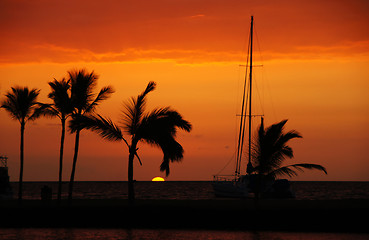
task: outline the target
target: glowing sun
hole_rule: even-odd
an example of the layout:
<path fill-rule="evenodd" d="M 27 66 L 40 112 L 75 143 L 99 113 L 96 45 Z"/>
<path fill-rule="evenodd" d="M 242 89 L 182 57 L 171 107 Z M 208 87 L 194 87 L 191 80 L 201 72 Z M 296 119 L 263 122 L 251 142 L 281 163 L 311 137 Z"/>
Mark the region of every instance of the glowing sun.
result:
<path fill-rule="evenodd" d="M 155 177 L 151 180 L 154 181 L 165 181 L 164 178 L 160 177 Z"/>

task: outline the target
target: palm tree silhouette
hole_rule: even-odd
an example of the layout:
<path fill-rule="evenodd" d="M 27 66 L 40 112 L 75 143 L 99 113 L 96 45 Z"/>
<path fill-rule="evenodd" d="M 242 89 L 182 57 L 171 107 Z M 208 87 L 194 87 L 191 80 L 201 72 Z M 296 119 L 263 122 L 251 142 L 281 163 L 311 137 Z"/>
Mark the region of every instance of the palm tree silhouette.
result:
<path fill-rule="evenodd" d="M 293 130 L 283 134 L 284 127 L 288 120 L 284 120 L 280 122 L 272 125 L 264 130 L 263 120 L 259 127 L 256 142 L 254 142 L 252 152 L 254 167 L 252 172 L 257 174 L 257 179 L 256 196 L 260 195 L 261 188 L 265 181 L 275 180 L 276 177 L 286 175 L 290 177 L 298 175 L 296 170 L 303 171 L 303 169 L 314 169 L 322 171 L 327 174 L 326 170 L 323 166 L 315 164 L 304 163 L 288 165 L 289 166 L 281 166 L 283 162 L 286 158 L 292 158 L 294 157 L 292 148 L 286 144 L 294 138 L 303 138 L 297 131 Z"/>
<path fill-rule="evenodd" d="M 79 121 L 80 117 L 88 114 L 93 113 L 97 105 L 102 101 L 107 99 L 114 91 L 111 86 L 103 87 L 97 95 L 93 93 L 97 83 L 98 77 L 93 71 L 89 73 L 84 69 L 79 70 L 73 70 L 68 72 L 71 88 L 71 103 L 73 107 L 72 120 L 75 121 Z M 73 161 L 72 170 L 70 179 L 68 195 L 68 199 L 71 200 L 72 198 L 74 180 L 79 147 L 79 141 L 80 131 L 84 128 L 75 128 L 72 130 L 71 128 L 72 133 L 76 132 L 75 143 Z"/>
<path fill-rule="evenodd" d="M 65 134 L 65 124 L 68 117 L 70 117 L 73 111 L 73 105 L 72 107 L 71 97 L 69 93 L 70 87 L 70 81 L 64 78 L 59 81 L 55 79 L 51 82 L 48 83 L 51 88 L 51 92 L 48 95 L 49 98 L 53 100 L 53 104 L 48 104 L 46 109 L 45 114 L 53 117 L 58 117 L 61 121 L 62 128 L 61 137 L 60 149 L 59 160 L 59 170 L 58 193 L 58 201 L 60 202 L 61 198 L 62 188 L 62 183 L 63 161 L 64 144 Z"/>
<path fill-rule="evenodd" d="M 1 102 L 1 108 L 4 108 L 10 115 L 14 120 L 18 120 L 21 126 L 20 156 L 20 166 L 19 183 L 18 200 L 21 201 L 23 192 L 23 179 L 24 157 L 24 136 L 25 126 L 28 121 L 33 121 L 37 119 L 43 112 L 45 108 L 43 105 L 36 101 L 39 94 L 40 90 L 34 89 L 29 90 L 28 87 L 12 87 L 10 91 L 5 94 L 6 99 Z"/>
<path fill-rule="evenodd" d="M 147 94 L 154 90 L 156 86 L 156 82 L 149 82 L 145 90 L 135 98 L 133 97 L 125 105 L 122 118 L 123 126 L 123 130 L 131 136 L 131 144 L 124 138 L 120 127 L 115 124 L 109 119 L 99 115 L 95 116 L 82 116 L 78 121 L 72 120 L 71 125 L 77 129 L 82 128 L 89 129 L 97 133 L 104 139 L 112 141 L 123 141 L 129 150 L 128 167 L 128 198 L 131 203 L 134 199 L 133 162 L 135 155 L 142 166 L 141 161 L 137 153 L 137 144 L 142 141 L 154 146 L 160 147 L 164 155 L 160 168 L 161 171 L 165 171 L 167 176 L 170 174 L 169 162 L 180 161 L 183 157 L 183 148 L 175 139 L 177 127 L 188 132 L 193 128 L 188 121 L 184 120 L 178 112 L 168 107 L 155 109 L 149 113 L 144 113 L 146 102 L 146 98 Z"/>

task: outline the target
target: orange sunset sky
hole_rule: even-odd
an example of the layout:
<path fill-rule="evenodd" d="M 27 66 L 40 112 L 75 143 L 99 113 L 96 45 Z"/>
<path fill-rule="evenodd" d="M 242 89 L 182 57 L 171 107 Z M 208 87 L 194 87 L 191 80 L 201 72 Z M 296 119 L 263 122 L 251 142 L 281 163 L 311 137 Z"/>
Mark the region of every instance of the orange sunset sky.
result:
<path fill-rule="evenodd" d="M 291 141 L 296 157 L 288 162 L 321 164 L 327 168 L 328 175 L 308 170 L 292 180 L 352 180 L 369 181 L 369 13 L 369 2 L 356 0 L 239 1 L 227 0 L 112 0 L 98 1 L 0 0 L 0 93 L 2 99 L 11 86 L 18 85 L 41 89 L 39 101 L 50 102 L 47 96 L 50 90 L 47 82 L 65 77 L 68 70 L 83 68 L 97 73 L 100 77 L 98 87 L 112 85 L 116 91 L 109 100 L 101 103 L 97 112 L 118 122 L 125 100 L 142 92 L 149 81 L 157 81 L 157 89 L 148 96 L 148 111 L 157 106 L 172 106 L 194 125 L 191 133 L 179 132 L 178 139 L 186 151 L 182 163 L 171 164 L 171 173 L 166 180 L 209 180 L 225 166 L 233 156 L 236 146 L 237 118 L 240 108 L 244 69 L 238 65 L 245 63 L 251 14 L 255 19 L 255 63 L 264 65 L 255 69 L 255 114 L 265 114 L 265 125 L 288 119 L 287 129 L 297 129 L 304 138 Z M 26 125 L 24 181 L 57 181 L 60 134 L 61 129 L 59 119 L 41 119 Z M 127 147 L 121 143 L 107 142 L 91 132 L 83 131 L 80 141 L 79 159 L 77 163 L 76 180 L 127 180 Z M 19 123 L 12 120 L 4 110 L 0 110 L 0 153 L 8 156 L 11 181 L 18 181 L 20 129 Z M 141 143 L 139 153 L 144 165 L 135 164 L 135 180 L 150 180 L 155 176 L 165 176 L 158 170 L 162 157 L 160 150 Z M 73 155 L 74 135 L 66 134 L 64 180 L 69 180 Z M 233 162 L 222 173 L 232 173 Z"/>

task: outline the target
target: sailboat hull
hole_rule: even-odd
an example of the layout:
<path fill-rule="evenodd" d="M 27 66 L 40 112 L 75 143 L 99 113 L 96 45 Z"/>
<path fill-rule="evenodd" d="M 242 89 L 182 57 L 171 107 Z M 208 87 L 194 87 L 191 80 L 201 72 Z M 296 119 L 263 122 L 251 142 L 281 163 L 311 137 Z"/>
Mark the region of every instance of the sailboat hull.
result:
<path fill-rule="evenodd" d="M 248 197 L 249 193 L 248 188 L 248 184 L 244 181 L 238 181 L 232 180 L 234 181 L 213 181 L 212 185 L 215 196 L 220 197 L 239 198 L 243 198 Z"/>

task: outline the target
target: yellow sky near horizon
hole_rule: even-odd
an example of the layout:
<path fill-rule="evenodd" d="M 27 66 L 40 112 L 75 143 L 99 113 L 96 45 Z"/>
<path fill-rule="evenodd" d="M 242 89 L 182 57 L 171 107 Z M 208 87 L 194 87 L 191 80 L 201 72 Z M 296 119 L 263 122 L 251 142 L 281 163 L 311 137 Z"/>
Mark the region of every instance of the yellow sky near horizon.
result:
<path fill-rule="evenodd" d="M 60 1 L 49 2 L 41 1 L 2 1 L 0 8 L 0 56 L 0 96 L 15 85 L 41 88 L 40 101 L 47 101 L 48 81 L 64 77 L 69 69 L 85 68 L 100 75 L 99 86 L 112 85 L 116 91 L 111 98 L 101 104 L 98 112 L 118 122 L 123 101 L 140 93 L 149 81 L 156 81 L 158 85 L 156 90 L 148 96 L 148 111 L 157 106 L 171 106 L 182 114 L 194 127 L 192 133 L 179 133 L 178 137 L 185 150 L 184 162 L 172 164 L 169 180 L 210 180 L 234 155 L 237 124 L 237 116 L 240 106 L 244 69 L 238 64 L 244 64 L 251 13 L 255 18 L 255 62 L 263 64 L 263 68 L 255 68 L 255 79 L 260 97 L 255 94 L 256 110 L 264 113 L 267 125 L 289 118 L 286 128 L 300 131 L 304 138 L 290 142 L 295 151 L 295 163 L 305 162 L 321 164 L 329 170 L 327 176 L 317 172 L 307 171 L 294 180 L 369 180 L 369 159 L 366 153 L 369 143 L 369 97 L 369 18 L 367 14 L 369 4 L 365 1 L 297 1 L 292 4 L 288 1 L 281 1 L 277 4 L 271 1 L 189 1 L 116 1 L 98 2 L 76 1 L 73 6 Z M 82 135 L 76 176 L 76 180 L 127 180 L 127 149 L 120 143 L 106 142 L 94 134 L 84 131 Z M 57 180 L 60 126 L 57 120 L 42 119 L 26 126 L 25 180 Z M 16 181 L 18 177 L 19 159 L 19 125 L 0 109 L 0 154 L 8 154 L 12 181 Z M 135 179 L 148 180 L 155 176 L 164 176 L 158 170 L 162 158 L 161 151 L 140 143 L 140 153 L 144 166 L 135 165 Z M 73 148 L 73 136 L 68 134 L 66 141 L 64 180 L 69 179 Z M 232 174 L 232 163 L 225 170 Z"/>

